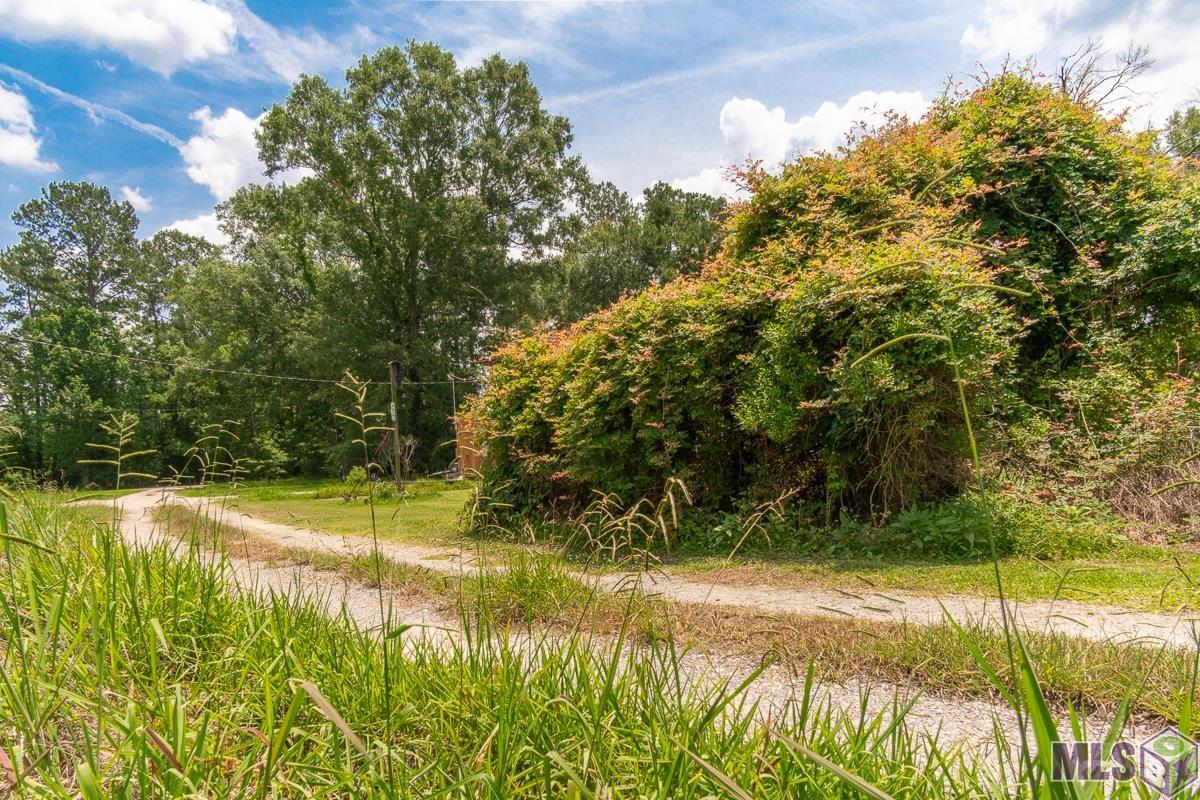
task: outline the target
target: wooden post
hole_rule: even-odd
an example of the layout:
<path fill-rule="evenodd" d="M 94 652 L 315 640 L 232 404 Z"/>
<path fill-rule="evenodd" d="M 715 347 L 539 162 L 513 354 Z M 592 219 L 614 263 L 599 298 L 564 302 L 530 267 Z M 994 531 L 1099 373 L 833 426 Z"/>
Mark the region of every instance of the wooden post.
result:
<path fill-rule="evenodd" d="M 462 465 L 458 461 L 459 441 L 460 443 L 459 429 L 457 415 L 457 404 L 456 395 L 455 378 L 452 374 L 448 374 L 452 397 L 452 422 L 454 431 L 455 445 L 455 458 L 454 463 L 458 463 L 459 475 L 462 476 Z"/>
<path fill-rule="evenodd" d="M 398 493 L 403 491 L 403 478 L 400 472 L 401 466 L 401 454 L 400 431 L 398 415 L 398 391 L 400 379 L 399 364 L 392 360 L 389 364 L 390 388 L 390 411 L 392 422 L 393 450 L 393 475 L 396 487 Z"/>

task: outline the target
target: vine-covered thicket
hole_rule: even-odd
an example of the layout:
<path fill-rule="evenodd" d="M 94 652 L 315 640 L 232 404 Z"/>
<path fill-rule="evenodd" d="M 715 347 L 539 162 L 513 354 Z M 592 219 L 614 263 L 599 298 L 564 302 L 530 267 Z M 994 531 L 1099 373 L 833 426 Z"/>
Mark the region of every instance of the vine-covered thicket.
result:
<path fill-rule="evenodd" d="M 1153 133 L 1130 134 L 1100 110 L 1026 74 L 1005 73 L 966 91 L 948 93 L 917 122 L 900 119 L 859 135 L 841 152 L 800 158 L 775 175 L 752 170 L 744 175 L 753 196 L 730 214 L 721 251 L 700 274 L 647 290 L 562 329 L 547 329 L 515 339 L 493 355 L 487 389 L 472 411 L 487 440 L 486 481 L 491 495 L 527 507 L 565 511 L 588 503 L 594 489 L 631 499 L 659 493 L 668 477 L 682 478 L 701 507 L 727 509 L 793 492 L 827 514 L 878 515 L 960 493 L 972 474 L 959 382 L 990 474 L 1044 493 L 1085 492 L 1123 513 L 1179 518 L 1185 505 L 1159 494 L 1150 510 L 1147 496 L 1187 474 L 1197 415 L 1191 365 L 1200 348 L 1200 322 L 1196 302 L 1200 263 L 1200 182 L 1160 151 Z"/>

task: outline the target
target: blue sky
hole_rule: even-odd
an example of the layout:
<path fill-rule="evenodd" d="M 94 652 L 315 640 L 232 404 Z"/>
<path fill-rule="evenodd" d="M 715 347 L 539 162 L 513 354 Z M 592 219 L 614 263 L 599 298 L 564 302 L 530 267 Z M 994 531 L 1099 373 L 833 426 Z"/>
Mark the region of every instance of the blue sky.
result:
<path fill-rule="evenodd" d="M 335 82 L 362 53 L 410 39 L 433 40 L 470 64 L 493 52 L 528 62 L 549 108 L 572 119 L 575 147 L 593 174 L 634 193 L 658 180 L 710 192 L 728 191 L 721 167 L 753 155 L 771 165 L 795 153 L 836 145 L 849 125 L 892 107 L 916 116 L 946 83 L 1000 63 L 1006 55 L 1036 58 L 1048 68 L 1091 36 L 1115 51 L 1133 42 L 1149 45 L 1157 63 L 1142 79 L 1129 125 L 1152 125 L 1200 91 L 1200 1 L 980 0 L 976 2 L 743 3 L 678 0 L 651 2 L 249 2 L 225 0 L 0 0 L 0 246 L 16 238 L 6 214 L 50 180 L 92 180 L 135 203 L 145 236 L 169 225 L 213 236 L 212 205 L 249 181 L 262 180 L 252 141 L 256 118 L 284 95 L 300 72 L 318 73 Z"/>

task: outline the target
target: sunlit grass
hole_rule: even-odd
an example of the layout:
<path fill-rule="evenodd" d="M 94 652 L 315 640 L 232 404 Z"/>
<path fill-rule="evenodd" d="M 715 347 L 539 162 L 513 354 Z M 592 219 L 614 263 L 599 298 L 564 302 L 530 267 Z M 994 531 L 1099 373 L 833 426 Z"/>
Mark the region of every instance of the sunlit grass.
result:
<path fill-rule="evenodd" d="M 679 646 L 720 657 L 733 656 L 755 664 L 767 658 L 797 673 L 813 665 L 820 679 L 836 681 L 882 680 L 962 697 L 991 698 L 996 693 L 991 677 L 964 643 L 963 632 L 947 622 L 921 625 L 856 618 L 769 612 L 734 606 L 675 602 L 646 591 L 603 591 L 594 576 L 550 552 L 517 552 L 507 559 L 475 561 L 478 572 L 459 577 L 383 558 L 382 585 L 396 596 L 454 618 L 482 619 L 488 627 L 533 626 L 559 636 L 582 630 L 597 636 L 624 636 L 639 644 L 670 641 Z M 1025 644 L 1040 668 L 1043 692 L 1059 709 L 1073 703 L 1111 712 L 1125 699 L 1130 675 L 1147 675 L 1144 688 L 1130 701 L 1134 711 L 1175 721 L 1189 687 L 1194 654 L 1183 649 L 1160 652 L 1151 639 L 1141 643 L 1094 641 L 1063 634 L 1025 633 Z M 303 565 L 336 574 L 360 585 L 376 586 L 375 564 L 368 554 L 351 557 L 324 551 L 299 548 L 248 533 L 233 523 L 221 523 L 179 506 L 160 509 L 158 516 L 164 530 L 183 541 L 194 541 L 274 566 Z M 957 618 L 992 672 L 1002 676 L 1011 689 L 1018 680 L 1008 669 L 1003 632 L 983 619 Z"/>
<path fill-rule="evenodd" d="M 1181 548 L 1123 545 L 1107 558 L 1072 559 L 1050 563 L 1022 557 L 1001 558 L 1000 567 L 1009 593 L 1016 600 L 1067 600 L 1173 613 L 1185 604 L 1200 605 L 1200 555 Z M 990 561 L 946 562 L 877 558 L 778 556 L 766 557 L 692 554 L 672 557 L 666 566 L 674 572 L 704 580 L 736 585 L 766 584 L 790 587 L 869 587 L 934 595 L 949 593 L 986 596 L 995 594 L 995 575 Z M 331 479 L 290 479 L 274 482 L 251 482 L 239 487 L 236 499 L 237 510 L 269 521 L 309 528 L 335 535 L 364 536 L 370 533 L 370 508 L 365 502 L 315 497 L 338 485 Z M 381 537 L 388 541 L 430 545 L 465 546 L 458 520 L 472 490 L 472 484 L 423 481 L 412 484 L 412 498 L 377 501 L 376 512 Z M 468 546 L 511 555 L 518 551 L 510 544 L 493 539 L 485 543 L 473 539 Z M 185 490 L 186 495 L 227 490 L 223 485 L 204 490 Z"/>
<path fill-rule="evenodd" d="M 1114 555 L 1113 560 L 1081 559 L 1049 563 L 1020 557 L 1001 559 L 1000 567 L 1009 596 L 1017 600 L 1050 600 L 1056 598 L 1094 604 L 1107 604 L 1172 613 L 1184 605 L 1200 606 L 1200 557 L 1192 553 L 1168 551 L 1154 553 L 1144 548 L 1123 558 Z M 959 594 L 988 596 L 995 595 L 995 578 L 991 561 L 956 563 L 889 561 L 881 559 L 737 559 L 732 562 L 716 555 L 682 559 L 669 565 L 672 570 L 703 580 L 738 585 L 761 583 L 793 587 L 815 586 L 909 591 L 931 595 Z"/>
<path fill-rule="evenodd" d="M 128 552 L 107 529 L 33 499 L 12 510 L 11 527 L 23 541 L 5 538 L 0 696 L 0 725 L 6 762 L 23 766 L 10 775 L 19 796 L 190 796 L 237 797 L 388 796 L 386 773 L 394 770 L 399 797 L 727 797 L 726 781 L 748 787 L 758 797 L 857 797 L 845 779 L 798 754 L 758 722 L 755 705 L 736 687 L 687 674 L 666 645 L 630 659 L 621 642 L 511 635 L 477 617 L 466 638 L 408 641 L 389 667 L 391 703 L 381 688 L 384 664 L 378 635 L 324 615 L 313 602 L 292 598 L 266 602 L 230 591 L 218 569 L 163 549 Z M 861 716 L 800 700 L 772 717 L 772 727 L 900 797 L 984 797 L 975 761 L 871 715 Z M 945 769 L 929 776 L 913 766 L 937 760 Z M 396 724 L 391 745 L 381 739 L 388 714 Z"/>
<path fill-rule="evenodd" d="M 293 479 L 268 483 L 252 482 L 239 487 L 236 498 L 237 510 L 273 522 L 300 526 L 339 536 L 369 536 L 371 531 L 371 507 L 362 499 L 347 502 L 337 497 L 316 498 L 319 493 L 327 492 L 338 485 L 334 480 Z M 471 493 L 471 485 L 463 482 L 421 481 L 410 485 L 411 497 L 376 499 L 376 518 L 381 539 L 434 545 L 460 543 L 458 518 Z M 186 494 L 203 494 L 207 490 L 186 490 Z M 227 487 L 221 486 L 207 491 L 226 491 Z"/>

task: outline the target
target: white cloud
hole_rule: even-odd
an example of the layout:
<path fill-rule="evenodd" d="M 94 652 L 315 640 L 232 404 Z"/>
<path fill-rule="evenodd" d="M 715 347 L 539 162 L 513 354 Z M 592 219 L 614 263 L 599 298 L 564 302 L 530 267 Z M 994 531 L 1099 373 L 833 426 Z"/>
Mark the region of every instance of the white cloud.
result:
<path fill-rule="evenodd" d="M 735 199 L 742 199 L 745 195 L 744 191 L 734 185 L 726 176 L 727 167 L 710 167 L 701 170 L 697 175 L 674 180 L 670 183 L 675 188 L 690 192 L 697 192 L 717 196 L 723 196 Z"/>
<path fill-rule="evenodd" d="M 122 186 L 120 191 L 123 200 L 130 203 L 134 210 L 140 212 L 144 212 L 149 211 L 152 207 L 152 198 L 145 196 L 138 187 Z"/>
<path fill-rule="evenodd" d="M 182 65 L 200 61 L 232 51 L 236 31 L 233 16 L 227 11 L 203 0 L 89 0 L 82 2 L 67 0 L 0 0 L 0 15 L 4 20 L 7 35 L 27 41 L 70 40 L 91 47 L 106 47 L 166 76 Z"/>
<path fill-rule="evenodd" d="M 555 2 L 530 2 L 511 4 L 471 3 L 442 5 L 419 18 L 433 39 L 441 41 L 447 38 L 464 41 L 455 51 L 458 61 L 466 65 L 475 65 L 494 53 L 502 53 L 507 59 L 538 60 L 578 68 L 579 64 L 573 55 L 567 39 L 570 34 L 569 24 L 583 13 L 597 6 L 592 0 L 559 0 Z M 588 20 L 593 30 L 608 18 L 624 16 L 623 4 L 605 4 L 602 18 L 595 14 Z"/>
<path fill-rule="evenodd" d="M 0 163 L 21 169 L 40 172 L 48 172 L 58 170 L 58 165 L 51 161 L 42 160 L 40 152 L 41 140 L 36 137 L 36 128 L 28 99 L 16 88 L 0 84 Z"/>
<path fill-rule="evenodd" d="M 987 58 L 996 58 L 1011 55 L 1020 57 L 1034 54 L 1047 44 L 1054 28 L 1081 6 L 1080 0 L 987 0 L 983 10 L 980 27 L 970 23 L 961 36 L 962 44 L 980 52 Z"/>
<path fill-rule="evenodd" d="M 93 102 L 61 90 L 38 79 L 25 71 L 0 63 L 0 73 L 6 74 L 20 82 L 63 102 L 80 109 L 96 124 L 103 120 L 111 120 L 178 148 L 181 144 L 180 140 L 168 131 L 156 125 L 143 122 L 117 109 Z"/>
<path fill-rule="evenodd" d="M 209 107 L 204 107 L 193 113 L 192 118 L 200 123 L 200 133 L 181 144 L 179 150 L 187 165 L 187 173 L 194 182 L 206 186 L 217 200 L 225 200 L 244 185 L 266 180 L 264 165 L 259 160 L 255 135 L 262 117 L 252 118 L 236 108 L 229 108 L 216 116 Z M 297 182 L 311 173 L 307 170 L 290 170 L 275 178 L 285 184 Z"/>
<path fill-rule="evenodd" d="M 1200 15 L 1188 0 L 1145 0 L 1108 6 L 1106 14 L 1098 18 L 1095 9 L 1077 0 L 986 0 L 979 25 L 969 25 L 963 33 L 962 43 L 985 57 L 1034 55 L 1045 64 L 1056 63 L 1061 57 L 1072 52 L 1090 38 L 1117 52 L 1132 44 L 1149 46 L 1154 65 L 1130 84 L 1138 94 L 1128 100 L 1132 125 L 1139 128 L 1161 121 L 1178 105 L 1193 100 L 1200 87 L 1200 49 L 1194 45 L 1200 38 Z"/>
<path fill-rule="evenodd" d="M 249 78 L 274 77 L 291 83 L 302 72 L 317 73 L 346 66 L 375 40 L 374 33 L 360 25 L 333 39 L 311 28 L 280 30 L 253 13 L 243 0 L 35 0 L 0 0 L 0 17 L 4 22 L 4 35 L 26 41 L 69 41 L 92 49 L 105 48 L 166 76 L 181 68 L 207 62 L 231 75 Z M 97 58 L 95 66 L 112 72 L 115 66 Z"/>
<path fill-rule="evenodd" d="M 768 108 L 755 99 L 733 98 L 724 105 L 720 117 L 720 127 L 727 146 L 736 154 L 763 160 L 769 168 L 797 153 L 834 149 L 858 123 L 880 124 L 889 112 L 897 112 L 912 117 L 920 117 L 928 105 L 920 92 L 884 92 L 864 91 L 852 96 L 840 106 L 831 101 L 824 101 L 813 114 L 800 117 L 794 122 L 788 122 L 783 107 Z"/>
<path fill-rule="evenodd" d="M 265 66 L 266 70 L 284 81 L 292 82 L 303 73 L 318 74 L 331 69 L 344 69 L 375 44 L 376 37 L 366 26 L 356 25 L 334 39 L 328 38 L 312 28 L 294 29 L 277 29 L 252 12 L 243 0 L 216 0 L 233 18 L 238 34 L 261 63 L 253 66 L 251 72 L 262 72 L 255 68 Z"/>
<path fill-rule="evenodd" d="M 192 235 L 201 237 L 221 246 L 228 244 L 229 238 L 224 232 L 220 230 L 219 223 L 215 213 L 201 214 L 193 218 L 178 220 L 166 226 L 165 229 L 174 229 Z"/>
<path fill-rule="evenodd" d="M 210 108 L 204 107 L 193 113 L 192 118 L 200 123 L 200 132 L 178 146 L 187 165 L 186 172 L 193 181 L 207 187 L 216 200 L 223 201 L 247 184 L 266 180 L 264 165 L 259 161 L 255 135 L 262 117 L 252 118 L 236 108 L 228 108 L 220 114 L 214 114 Z M 219 245 L 229 244 L 229 237 L 219 229 L 216 213 L 203 213 L 191 218 L 178 220 L 165 227 L 205 238 Z M 304 169 L 287 171 L 275 179 L 287 184 L 294 183 L 312 173 Z"/>
<path fill-rule="evenodd" d="M 706 168 L 694 176 L 673 181 L 672 185 L 682 189 L 735 197 L 740 196 L 736 186 L 724 176 L 725 165 L 740 163 L 748 158 L 762 161 L 765 168 L 772 170 L 795 155 L 833 149 L 843 142 L 852 129 L 862 122 L 868 125 L 881 123 L 889 112 L 897 112 L 915 118 L 923 114 L 928 104 L 920 92 L 863 91 L 851 97 L 842 105 L 826 100 L 812 113 L 789 123 L 783 107 L 769 108 L 756 99 L 735 97 L 726 102 L 720 113 L 719 125 L 725 143 L 722 168 Z"/>
<path fill-rule="evenodd" d="M 179 149 L 187 165 L 187 173 L 193 181 L 207 187 L 217 200 L 227 199 L 240 187 L 262 177 L 263 169 L 258 157 L 254 136 L 259 121 L 234 108 L 227 108 L 221 115 L 214 115 L 210 108 L 204 107 L 193 113 L 192 118 L 200 123 L 200 133 L 184 142 Z"/>
<path fill-rule="evenodd" d="M 228 199 L 240 188 L 248 184 L 267 180 L 264 165 L 259 161 L 255 135 L 262 117 L 253 118 L 238 109 L 231 107 L 216 115 L 211 108 L 204 107 L 191 114 L 192 119 L 199 123 L 200 133 L 178 144 L 178 149 L 186 164 L 186 172 L 193 181 L 207 188 L 217 201 Z M 194 217 L 177 220 L 165 227 L 205 238 L 220 245 L 228 244 L 230 238 L 221 231 L 215 213 L 201 213 Z M 283 183 L 292 184 L 312 173 L 308 170 L 288 170 L 275 179 Z M 123 187 L 122 192 L 133 203 L 133 199 L 128 193 L 138 191 Z"/>

